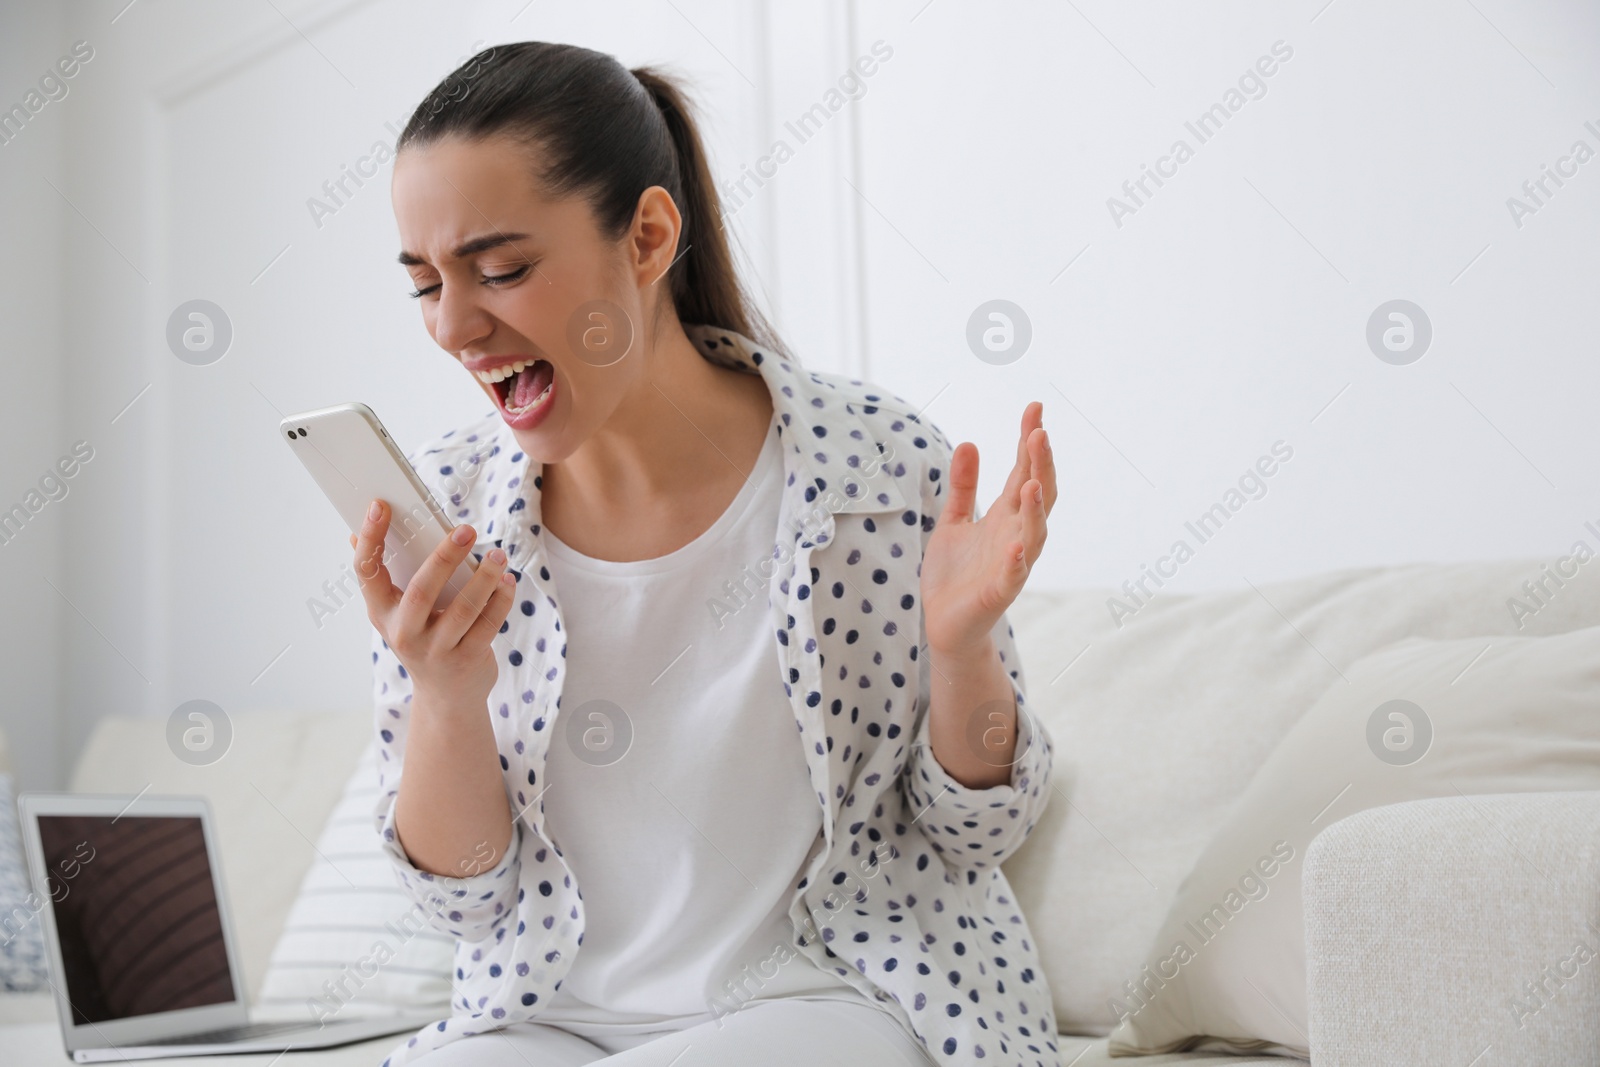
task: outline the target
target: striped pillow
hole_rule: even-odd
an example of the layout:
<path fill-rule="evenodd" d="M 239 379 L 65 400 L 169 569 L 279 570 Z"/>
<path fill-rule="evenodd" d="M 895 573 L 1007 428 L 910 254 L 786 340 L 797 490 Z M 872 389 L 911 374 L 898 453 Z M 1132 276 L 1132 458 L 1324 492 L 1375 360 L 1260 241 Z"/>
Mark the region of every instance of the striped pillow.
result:
<path fill-rule="evenodd" d="M 11 775 L 0 773 L 0 992 L 25 992 L 45 988 L 47 976 L 40 910 L 47 905 L 46 899 L 33 893 L 22 845 Z"/>
<path fill-rule="evenodd" d="M 368 745 L 318 841 L 318 855 L 304 879 L 268 966 L 254 1017 L 270 1020 L 364 1018 L 404 1013 L 435 1013 L 441 1019 L 449 1016 L 454 939 L 427 926 L 421 914 L 397 884 L 391 862 L 380 849 L 373 818 L 378 792 L 375 745 Z"/>

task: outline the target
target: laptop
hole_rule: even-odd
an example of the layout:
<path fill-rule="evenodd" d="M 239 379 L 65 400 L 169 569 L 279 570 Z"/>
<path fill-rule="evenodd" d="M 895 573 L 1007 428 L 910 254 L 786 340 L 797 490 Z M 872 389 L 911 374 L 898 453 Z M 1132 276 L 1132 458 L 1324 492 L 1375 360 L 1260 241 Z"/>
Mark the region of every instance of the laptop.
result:
<path fill-rule="evenodd" d="M 418 1029 L 436 1018 L 412 1015 L 357 1019 L 315 1018 L 309 1009 L 304 1022 L 250 1022 L 240 964 L 230 926 L 209 805 L 204 798 L 24 794 L 19 801 L 22 830 L 48 955 L 49 970 L 67 1054 L 78 1063 L 329 1048 Z"/>

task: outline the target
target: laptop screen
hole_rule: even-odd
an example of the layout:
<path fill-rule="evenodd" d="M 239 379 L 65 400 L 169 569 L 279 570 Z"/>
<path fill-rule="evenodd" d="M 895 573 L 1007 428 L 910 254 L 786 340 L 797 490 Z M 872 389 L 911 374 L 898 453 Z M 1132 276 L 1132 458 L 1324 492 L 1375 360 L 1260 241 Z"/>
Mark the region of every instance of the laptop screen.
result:
<path fill-rule="evenodd" d="M 197 816 L 97 816 L 38 815 L 40 837 L 74 1024 L 81 1025 L 230 1002 L 236 999 L 201 819 Z"/>

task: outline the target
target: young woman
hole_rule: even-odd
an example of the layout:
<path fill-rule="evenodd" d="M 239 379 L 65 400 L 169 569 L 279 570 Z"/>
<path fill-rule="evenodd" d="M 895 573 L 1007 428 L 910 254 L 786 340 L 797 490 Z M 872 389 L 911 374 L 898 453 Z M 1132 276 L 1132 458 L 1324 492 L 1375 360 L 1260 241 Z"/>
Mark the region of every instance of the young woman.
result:
<path fill-rule="evenodd" d="M 428 922 L 457 938 L 453 1014 L 396 1047 L 386 1064 L 843 1065 L 1059 1065 L 1051 1000 L 1027 924 L 999 867 L 1025 839 L 1047 802 L 1052 743 L 1023 705 L 1022 678 L 1005 615 L 1042 547 L 1057 489 L 1039 403 L 1024 410 L 1014 467 L 998 501 L 978 518 L 976 447 L 957 448 L 901 398 L 864 383 L 805 370 L 776 345 L 735 278 L 704 151 L 682 92 L 664 76 L 579 47 L 525 42 L 484 51 L 438 86 L 413 114 L 398 143 L 392 194 L 406 265 L 430 335 L 493 402 L 493 413 L 420 449 L 412 459 L 458 524 L 402 593 L 381 564 L 389 511 L 378 501 L 353 546 L 373 627 L 384 846 Z M 444 611 L 431 610 L 438 590 L 470 553 L 477 573 Z"/>

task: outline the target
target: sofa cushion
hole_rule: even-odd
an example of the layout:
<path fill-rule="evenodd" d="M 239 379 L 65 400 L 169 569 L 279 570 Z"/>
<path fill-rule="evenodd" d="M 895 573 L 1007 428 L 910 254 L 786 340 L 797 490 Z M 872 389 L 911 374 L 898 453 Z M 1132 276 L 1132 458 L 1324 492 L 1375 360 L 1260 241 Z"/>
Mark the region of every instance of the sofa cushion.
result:
<path fill-rule="evenodd" d="M 1427 798 L 1539 792 L 1600 791 L 1600 626 L 1549 637 L 1403 641 L 1358 660 L 1293 727 L 1255 777 L 1180 888 L 1177 900 L 1148 952 L 1138 993 L 1122 999 L 1128 1016 L 1110 1037 L 1112 1052 L 1159 1052 L 1195 1047 L 1244 1052 L 1273 1046 L 1306 1056 L 1309 1030 L 1302 876 L 1311 839 L 1331 824 L 1363 810 Z M 1396 841 L 1392 861 L 1403 866 L 1415 843 Z"/>
<path fill-rule="evenodd" d="M 1545 578 L 1545 560 L 1476 564 L 1424 564 L 1337 572 L 1296 580 L 1186 596 L 1161 592 L 1118 626 L 1106 604 L 1113 590 L 1024 594 L 1009 611 L 1028 684 L 1029 703 L 1056 740 L 1055 797 L 1029 839 L 1004 867 L 1039 943 L 1062 1032 L 1104 1036 L 1117 1021 L 1112 999 L 1124 1000 L 1183 879 L 1252 777 L 1300 716 L 1359 657 L 1410 636 L 1449 638 L 1559 633 L 1600 624 L 1600 565 L 1585 565 L 1559 588 Z M 1523 585 L 1544 579 L 1545 592 L 1534 605 Z M 1534 612 L 1513 611 L 1513 597 Z"/>
<path fill-rule="evenodd" d="M 375 741 L 366 748 L 316 844 L 316 858 L 304 879 L 271 958 L 257 1006 L 256 1018 L 321 1020 L 409 1013 L 449 1016 L 455 939 L 428 926 L 424 912 L 401 888 L 372 820 L 379 792 Z"/>
<path fill-rule="evenodd" d="M 250 1002 L 255 1000 L 267 963 L 301 881 L 314 856 L 313 845 L 372 732 L 371 715 L 364 711 L 339 713 L 255 711 L 231 714 L 232 739 L 224 755 L 202 767 L 179 760 L 168 746 L 165 722 L 142 716 L 108 716 L 100 721 L 82 752 L 69 784 L 72 792 L 126 794 L 205 796 L 212 807 L 229 914 Z"/>

